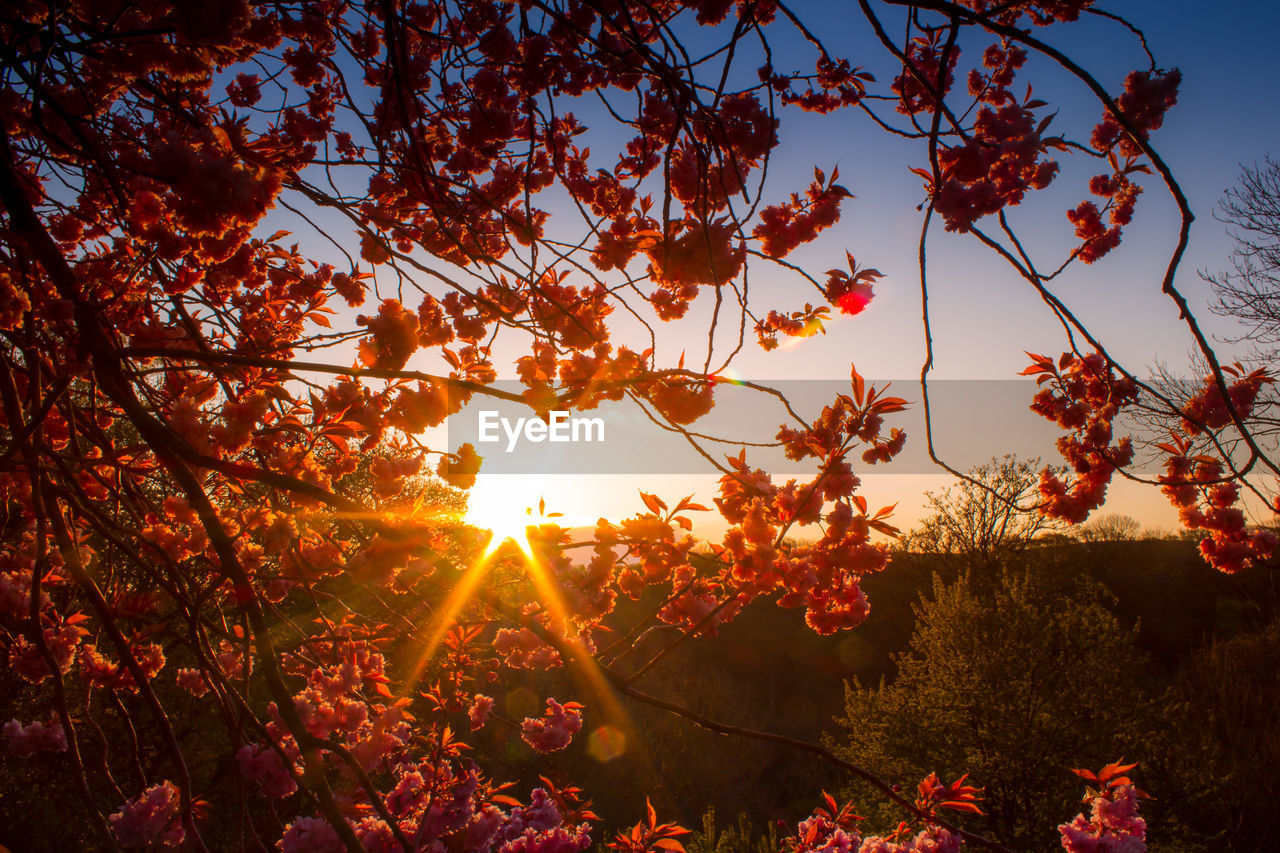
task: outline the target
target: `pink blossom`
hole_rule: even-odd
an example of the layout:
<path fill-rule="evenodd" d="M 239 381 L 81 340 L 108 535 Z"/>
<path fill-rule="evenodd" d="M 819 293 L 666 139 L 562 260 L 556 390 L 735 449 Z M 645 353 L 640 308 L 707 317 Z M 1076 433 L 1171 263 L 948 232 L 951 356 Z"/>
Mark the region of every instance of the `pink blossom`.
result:
<path fill-rule="evenodd" d="M 1137 818 L 1138 807 L 1137 798 L 1131 785 L 1122 785 L 1111 791 L 1111 797 L 1094 797 L 1091 810 L 1093 821 L 1096 825 L 1115 830 L 1130 831 L 1135 830 L 1135 824 L 1141 820 Z"/>
<path fill-rule="evenodd" d="M 109 818 L 113 834 L 123 846 L 152 850 L 165 849 L 178 849 L 185 838 L 185 832 L 179 819 L 179 791 L 171 782 L 165 781 L 160 784 L 146 789 L 142 794 L 126 803 Z"/>
<path fill-rule="evenodd" d="M 540 752 L 553 752 L 567 747 L 571 743 L 573 736 L 582 729 L 582 717 L 577 703 L 570 702 L 562 705 L 552 698 L 546 700 L 548 709 L 541 718 L 525 718 L 521 725 L 522 737 L 531 747 Z"/>
<path fill-rule="evenodd" d="M 866 838 L 858 849 L 858 853 L 959 853 L 963 839 L 947 830 L 933 825 L 922 830 L 910 841 L 896 842 L 890 841 L 879 836 L 871 836 Z M 823 850 L 828 848 L 813 848 Z"/>
<path fill-rule="evenodd" d="M 297 787 L 295 782 L 286 769 L 278 753 L 266 745 L 249 744 L 242 747 L 236 754 L 237 761 L 244 776 L 257 784 L 260 794 L 270 798 L 281 798 L 293 793 Z"/>
<path fill-rule="evenodd" d="M 346 848 L 331 824 L 326 819 L 315 817 L 302 817 L 292 822 L 287 828 L 279 843 L 281 853 L 345 853 Z"/>
<path fill-rule="evenodd" d="M 209 692 L 209 686 L 203 675 L 199 670 L 192 668 L 181 668 L 175 671 L 175 681 L 179 687 L 196 697 L 200 697 Z"/>
<path fill-rule="evenodd" d="M 495 700 L 491 697 L 481 694 L 476 694 L 468 711 L 471 731 L 476 731 L 483 727 L 495 705 Z"/>
<path fill-rule="evenodd" d="M 10 572 L 0 572 L 0 615 L 16 620 L 27 617 L 29 612 L 31 581 L 31 574 L 27 572 Z"/>
<path fill-rule="evenodd" d="M 50 675 L 47 662 L 37 645 L 29 641 L 25 635 L 19 634 L 9 647 L 9 665 L 19 675 L 30 682 L 38 684 Z M 85 631 L 75 624 L 65 623 L 57 628 L 44 628 L 43 633 L 44 641 L 53 658 L 59 672 L 64 674 L 69 670 Z"/>
<path fill-rule="evenodd" d="M 559 826 L 547 831 L 541 832 L 528 831 L 524 834 L 504 844 L 498 849 L 497 853 L 578 853 L 591 845 L 587 824 L 582 824 L 577 827 Z"/>
<path fill-rule="evenodd" d="M 46 723 L 35 721 L 25 726 L 16 719 L 5 724 L 3 730 L 8 739 L 11 751 L 16 755 L 25 756 L 40 751 L 65 752 L 68 746 L 65 732 L 60 723 L 53 721 Z"/>
<path fill-rule="evenodd" d="M 370 725 L 362 727 L 359 732 L 360 738 L 350 750 L 363 769 L 371 772 L 382 763 L 392 764 L 394 756 L 402 752 L 411 735 L 410 725 L 402 708 L 392 707 L 379 714 Z"/>
<path fill-rule="evenodd" d="M 356 835 L 368 853 L 403 853 L 403 848 L 397 840 L 390 827 L 381 819 L 374 817 L 367 817 L 359 822 L 355 828 Z"/>
<path fill-rule="evenodd" d="M 1145 821 L 1138 814 L 1138 792 L 1130 784 L 1113 784 L 1113 788 L 1094 794 L 1091 804 L 1090 819 L 1079 813 L 1071 823 L 1058 826 L 1063 849 L 1071 853 L 1143 853 L 1147 850 Z"/>

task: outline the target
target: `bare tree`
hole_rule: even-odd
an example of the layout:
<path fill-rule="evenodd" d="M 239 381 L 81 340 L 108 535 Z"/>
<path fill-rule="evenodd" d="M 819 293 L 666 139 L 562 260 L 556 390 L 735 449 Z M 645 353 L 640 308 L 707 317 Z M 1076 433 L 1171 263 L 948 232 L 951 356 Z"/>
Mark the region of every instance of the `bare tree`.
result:
<path fill-rule="evenodd" d="M 1110 513 L 1098 517 L 1088 523 L 1081 525 L 1074 531 L 1078 538 L 1087 542 L 1098 542 L 1131 541 L 1138 539 L 1141 526 L 1137 520 L 1130 516 L 1121 514 Z"/>
<path fill-rule="evenodd" d="M 1040 459 L 1022 460 L 1011 454 L 971 468 L 969 474 L 972 481 L 962 481 L 939 492 L 926 492 L 928 506 L 933 512 L 908 538 L 908 547 L 925 552 L 958 556 L 970 567 L 994 566 L 1004 558 L 1021 552 L 1037 535 L 1061 529 L 1061 525 L 1032 510 L 1038 496 L 1039 473 L 1044 466 Z"/>
<path fill-rule="evenodd" d="M 1255 345 L 1261 358 L 1272 361 L 1280 349 L 1280 164 L 1268 156 L 1262 166 L 1244 167 L 1237 185 L 1227 191 L 1217 213 L 1218 218 L 1227 224 L 1234 246 L 1231 258 L 1232 271 L 1200 274 L 1213 288 L 1217 299 L 1212 308 L 1217 314 L 1236 318 L 1249 329 L 1237 339 Z"/>
<path fill-rule="evenodd" d="M 1222 369 L 1233 380 L 1257 368 L 1271 368 L 1280 356 L 1280 163 L 1268 156 L 1261 165 L 1242 166 L 1237 185 L 1227 190 L 1214 216 L 1226 225 L 1233 244 L 1229 271 L 1200 273 L 1201 278 L 1212 287 L 1215 298 L 1210 308 L 1220 316 L 1233 318 L 1241 324 L 1241 332 L 1227 341 L 1249 347 L 1234 364 L 1222 364 Z M 1263 382 L 1249 409 L 1247 434 L 1232 422 L 1218 428 L 1188 431 L 1180 428 L 1206 390 L 1213 367 L 1202 351 L 1190 351 L 1184 372 L 1158 363 L 1145 383 L 1151 392 L 1121 416 L 1139 450 L 1138 461 L 1148 463 L 1164 460 L 1170 435 L 1175 433 L 1189 442 L 1187 455 L 1216 454 L 1232 460 L 1240 468 L 1247 467 L 1259 451 L 1272 458 L 1280 447 L 1280 387 Z M 1159 475 L 1159 469 L 1132 470 L 1139 477 Z M 1268 490 L 1260 484 L 1260 494 Z"/>

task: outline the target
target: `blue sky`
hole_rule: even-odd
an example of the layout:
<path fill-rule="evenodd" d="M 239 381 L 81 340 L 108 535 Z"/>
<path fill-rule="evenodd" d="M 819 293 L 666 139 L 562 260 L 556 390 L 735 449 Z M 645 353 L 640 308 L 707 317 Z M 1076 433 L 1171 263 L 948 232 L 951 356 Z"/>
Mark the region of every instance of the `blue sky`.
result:
<path fill-rule="evenodd" d="M 1280 23 L 1280 7 L 1262 3 L 1127 2 L 1123 9 L 1145 31 L 1159 64 L 1184 72 L 1178 104 L 1153 140 L 1183 186 L 1197 218 L 1178 284 L 1195 303 L 1203 304 L 1205 289 L 1195 271 L 1222 267 L 1230 247 L 1220 224 L 1212 219 L 1213 207 L 1238 176 L 1239 164 L 1260 161 L 1280 137 L 1276 76 L 1269 42 Z M 806 345 L 817 363 L 837 366 L 849 352 L 865 375 L 912 376 L 919 362 L 919 296 L 915 251 L 920 219 L 914 207 L 921 197 L 919 181 L 906 167 L 924 164 L 920 146 L 887 138 L 852 115 L 831 120 L 785 115 L 780 160 L 794 166 L 774 171 L 774 178 L 805 175 L 806 164 L 840 165 L 842 180 L 855 195 L 840 226 L 806 254 L 819 271 L 835 264 L 844 248 L 887 274 L 867 315 L 847 321 L 835 333 Z M 1005 378 L 1022 366 L 1021 350 L 1060 346 L 1062 340 L 1038 300 L 1013 273 L 970 240 L 942 234 L 940 227 L 931 238 L 931 295 L 939 339 L 939 376 L 958 378 Z M 1089 319 L 1128 362 L 1141 365 L 1157 357 L 1177 362 L 1190 343 L 1167 299 L 1158 294 L 1159 277 L 1176 235 L 1176 211 L 1166 192 L 1150 179 L 1121 248 L 1093 267 L 1079 267 L 1054 288 Z M 1070 54 L 1112 91 L 1118 91 L 1127 71 L 1145 64 L 1137 40 L 1109 21 L 1086 19 L 1079 24 L 1038 30 L 1034 33 Z M 1060 257 L 1072 234 L 1064 210 L 1088 196 L 1082 184 L 1097 168 L 1064 160 L 1064 172 L 1049 189 L 1009 212 L 1028 243 L 1058 246 L 1048 257 Z M 1029 68 L 1037 93 L 1060 111 L 1053 127 L 1084 137 L 1102 110 L 1091 96 L 1063 73 Z M 1222 323 L 1206 318 L 1213 328 L 1227 329 Z"/>
<path fill-rule="evenodd" d="M 925 165 L 922 147 L 885 136 L 856 114 L 826 117 L 792 113 L 783 115 L 780 146 L 771 173 L 774 194 L 804 186 L 814 166 L 840 168 L 842 183 L 855 193 L 839 226 L 792 257 L 814 272 L 842 265 L 844 250 L 886 274 L 865 314 L 832 322 L 827 333 L 768 356 L 749 348 L 736 363 L 739 375 L 758 379 L 842 378 L 852 361 L 864 375 L 910 381 L 918 372 L 923 353 L 916 253 L 922 191 L 909 166 Z M 1236 181 L 1241 163 L 1253 164 L 1280 147 L 1280 116 L 1271 40 L 1280 28 L 1280 6 L 1269 3 L 1202 3 L 1131 0 L 1115 8 L 1144 30 L 1160 67 L 1178 67 L 1184 75 L 1178 103 L 1153 141 L 1181 183 L 1197 218 L 1177 282 L 1212 333 L 1231 334 L 1231 324 L 1205 311 L 1207 292 L 1196 271 L 1223 268 L 1231 245 L 1212 213 L 1223 192 Z M 1065 339 L 1037 296 L 1008 267 L 968 239 L 945 234 L 936 224 L 931 238 L 930 275 L 938 378 L 1009 379 L 1026 364 L 1024 349 L 1054 352 L 1065 349 Z M 1176 369 L 1184 363 L 1192 341 L 1158 284 L 1176 236 L 1176 209 L 1164 189 L 1151 179 L 1120 248 L 1092 267 L 1079 266 L 1053 286 L 1130 368 L 1139 373 L 1159 359 Z M 1089 17 L 1082 24 L 1035 30 L 1035 34 L 1072 56 L 1112 92 L 1119 91 L 1126 73 L 1147 63 L 1136 38 L 1111 22 Z M 572 516 L 634 510 L 640 478 L 494 479 L 503 500 L 520 502 L 542 493 Z M 1053 186 L 1010 212 L 1027 244 L 1055 249 L 1047 257 L 1060 257 L 1073 238 L 1064 210 L 1088 196 L 1084 184 L 1096 164 L 1068 165 Z M 834 49 L 876 72 L 882 86 L 892 77 L 854 4 L 805 3 L 797 8 Z M 1055 69 L 1028 67 L 1025 76 L 1036 81 L 1036 93 L 1061 111 L 1053 126 L 1085 139 L 1102 109 L 1077 82 Z M 947 477 L 915 474 L 869 477 L 863 491 L 874 506 L 900 501 L 899 522 L 910 527 L 922 508 L 921 490 L 945 485 Z M 1131 513 L 1147 525 L 1173 527 L 1174 514 L 1154 489 L 1118 482 L 1104 511 Z M 760 266 L 753 284 L 754 293 L 793 302 L 813 298 L 785 280 L 771 281 Z M 667 479 L 673 493 L 695 490 L 709 498 L 712 477 Z M 671 344 L 702 346 L 672 329 Z M 918 400 L 918 390 L 900 381 L 898 392 Z M 886 23 L 901 20 L 894 10 L 884 11 Z M 686 328 L 697 328 L 697 311 Z M 646 484 L 659 489 L 663 477 Z"/>

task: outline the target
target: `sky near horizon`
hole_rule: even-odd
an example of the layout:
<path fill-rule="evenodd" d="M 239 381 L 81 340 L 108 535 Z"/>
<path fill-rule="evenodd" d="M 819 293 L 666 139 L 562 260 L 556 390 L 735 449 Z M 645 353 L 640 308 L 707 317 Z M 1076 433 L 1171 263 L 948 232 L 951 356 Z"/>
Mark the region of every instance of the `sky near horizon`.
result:
<path fill-rule="evenodd" d="M 870 306 L 859 316 L 835 318 L 824 334 L 788 343 L 773 353 L 762 353 L 751 339 L 734 362 L 735 376 L 750 380 L 847 379 L 851 363 L 865 376 L 894 381 L 895 394 L 919 401 L 918 375 L 924 355 L 917 246 L 924 192 L 909 167 L 926 165 L 923 146 L 882 133 L 855 111 L 824 117 L 785 110 L 770 171 L 766 202 L 808 184 L 814 167 L 840 169 L 840 182 L 856 196 L 845 203 L 840 224 L 787 258 L 816 274 L 844 265 L 844 251 L 883 273 Z M 1207 311 L 1207 289 L 1196 272 L 1226 267 L 1231 244 L 1212 211 L 1243 165 L 1259 163 L 1271 151 L 1280 156 L 1280 91 L 1270 44 L 1280 26 L 1280 5 L 1267 2 L 1196 3 L 1131 0 L 1099 7 L 1124 14 L 1143 31 L 1160 67 L 1178 67 L 1184 75 L 1177 103 L 1152 141 L 1177 177 L 1197 218 L 1176 282 L 1211 334 L 1230 337 L 1233 325 Z M 1028 362 L 1023 350 L 1057 353 L 1066 348 L 1065 336 L 1036 294 L 1005 264 L 969 237 L 944 233 L 936 218 L 929 237 L 929 288 L 937 380 L 1013 379 Z M 1052 288 L 1097 333 L 1115 357 L 1140 376 L 1158 362 L 1179 372 L 1193 343 L 1169 299 L 1159 293 L 1160 279 L 1177 237 L 1176 207 L 1167 193 L 1151 175 L 1120 247 L 1094 266 L 1074 265 Z M 521 509 L 545 497 L 548 510 L 562 511 L 569 522 L 590 523 L 599 515 L 617 518 L 643 511 L 637 490 L 656 491 L 670 502 L 692 492 L 709 505 L 717 475 L 713 473 L 487 475 L 483 471 L 472 504 Z M 1052 269 L 1074 242 L 1065 210 L 1088 197 L 1085 183 L 1098 164 L 1070 156 L 1053 185 L 1008 212 L 1023 241 Z M 1087 15 L 1079 24 L 1038 29 L 1033 33 L 1072 57 L 1113 94 L 1121 89 L 1126 72 L 1147 66 L 1137 37 L 1113 22 Z M 869 67 L 883 91 L 894 74 L 855 5 L 802 0 L 793 7 L 826 41 L 832 52 Z M 1083 138 L 1102 113 L 1099 103 L 1065 72 L 1032 61 L 1019 79 L 1035 79 L 1037 95 L 1059 110 L 1053 128 Z M 896 522 L 907 529 L 920 520 L 924 489 L 945 487 L 948 475 L 915 470 L 866 476 L 861 492 L 873 507 L 898 502 Z M 1174 528 L 1176 516 L 1154 488 L 1116 481 L 1104 511 L 1130 514 L 1149 527 Z M 819 295 L 797 291 L 794 277 L 773 277 L 763 263 L 752 271 L 752 303 L 796 308 Z M 706 330 L 706 297 L 684 322 L 660 331 L 660 344 L 700 362 L 707 343 L 689 330 Z M 611 156 L 612 133 L 592 130 L 578 142 Z M 892 33 L 901 31 L 899 11 L 875 3 Z M 774 64 L 788 71 L 785 43 Z M 973 54 L 987 42 L 961 42 Z M 957 89 L 967 67 L 962 54 Z"/>

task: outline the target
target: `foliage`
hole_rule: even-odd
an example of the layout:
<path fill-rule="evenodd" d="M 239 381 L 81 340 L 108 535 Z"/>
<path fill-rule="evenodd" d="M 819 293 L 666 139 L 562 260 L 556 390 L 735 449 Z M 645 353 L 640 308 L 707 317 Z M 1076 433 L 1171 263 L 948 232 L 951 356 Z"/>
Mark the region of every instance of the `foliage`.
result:
<path fill-rule="evenodd" d="M 685 847 L 691 853 L 773 853 L 779 849 L 780 841 L 775 827 L 771 826 L 762 834 L 755 827 L 746 813 L 739 815 L 736 823 L 722 829 L 718 828 L 714 809 L 708 809 L 703 815 L 701 831 L 693 834 Z"/>
<path fill-rule="evenodd" d="M 1162 795 L 1170 818 L 1178 820 L 1188 838 L 1202 839 L 1206 849 L 1226 850 L 1238 853 L 1261 853 L 1273 845 L 1278 819 L 1273 805 L 1280 782 L 1274 770 L 1280 760 L 1280 727 L 1277 712 L 1280 689 L 1274 676 L 1280 661 L 1280 623 L 1273 623 L 1262 630 L 1212 644 L 1199 651 L 1175 681 L 1164 705 L 1163 728 L 1151 741 L 1158 747 L 1152 752 L 1164 776 L 1174 783 Z"/>
<path fill-rule="evenodd" d="M 709 442 L 690 426 L 715 405 L 716 390 L 752 332 L 764 350 L 869 308 L 880 273 L 854 260 L 817 278 L 786 258 L 833 226 L 850 196 L 833 167 L 782 191 L 764 180 L 787 114 L 844 110 L 911 141 L 924 196 L 921 258 L 934 214 L 948 231 L 971 235 L 1011 263 L 1076 333 L 1036 270 L 1095 263 L 1117 248 L 1144 183 L 1167 188 L 1186 234 L 1191 211 L 1150 138 L 1176 101 L 1180 73 L 1148 63 L 1110 91 L 1026 28 L 1072 27 L 1089 1 L 858 3 L 863 22 L 884 46 L 888 81 L 832 52 L 795 10 L 773 0 L 455 0 L 353 0 L 180 3 L 53 0 L 0 8 L 0 414 L 2 418 L 0 617 L 7 683 L 20 685 L 23 716 L 4 727 L 11 753 L 48 766 L 75 798 L 101 849 L 583 851 L 600 821 L 584 792 L 561 778 L 505 782 L 510 754 L 552 765 L 581 733 L 627 725 L 622 700 L 643 703 L 720 733 L 793 747 L 869 781 L 908 818 L 890 834 L 859 839 L 883 851 L 996 844 L 952 825 L 939 810 L 970 802 L 970 786 L 926 775 L 913 802 L 887 782 L 809 742 L 717 721 L 637 686 L 680 644 L 715 631 L 758 600 L 798 609 L 823 637 L 862 624 L 870 609 L 862 582 L 888 565 L 891 509 L 871 507 L 849 462 L 889 463 L 907 438 L 891 421 L 907 404 L 850 371 L 849 391 L 780 427 L 776 440 L 810 475 L 780 484 L 746 457 L 704 453 L 721 476 L 715 510 L 727 529 L 704 560 L 693 555 L 692 517 L 711 508 L 643 493 L 644 511 L 575 536 L 547 515 L 529 527 L 527 549 L 469 541 L 416 478 L 431 470 L 457 489 L 472 486 L 482 461 L 473 446 L 437 447 L 427 433 L 473 399 L 502 398 L 542 415 L 625 399 L 702 449 Z M 1060 426 L 1072 481 L 1041 472 L 1045 514 L 1080 522 L 1099 502 L 1130 446 L 1110 428 L 1118 411 L 1151 392 L 1100 350 L 1031 359 L 1042 388 L 1033 407 Z M 1247 466 L 1193 458 L 1175 441 L 1163 483 L 1217 566 L 1236 571 L 1271 552 L 1275 538 L 1245 534 L 1235 502 L 1250 470 L 1280 471 L 1254 444 Z M 1168 261 L 1162 287 L 1178 304 L 1212 372 L 1183 414 L 1188 435 L 1244 425 L 1266 373 L 1226 377 L 1173 283 L 1185 238 Z M 1061 263 L 1033 264 L 1005 214 L 1060 175 L 1058 158 L 1077 157 L 1102 171 L 1069 192 Z M 1057 62 L 1097 101 L 1095 119 L 1051 136 L 1052 106 L 1031 97 L 1029 56 Z M 796 850 L 853 830 L 851 812 L 829 798 L 793 839 Z M 676 851 L 682 831 L 649 811 L 615 846 Z M 748 294 L 749 275 L 762 267 L 796 283 L 776 306 Z M 628 625 L 616 617 L 618 600 L 650 592 L 662 605 Z M 628 655 L 656 624 L 674 637 L 641 663 Z M 41 826 L 51 847 L 82 844 L 84 826 Z M 499 706 L 495 686 L 527 685 L 533 701 Z M 551 695 L 549 669 L 569 669 L 579 681 Z M 519 394 L 494 387 L 499 368 L 515 370 Z M 801 43 L 787 72 L 772 43 Z"/>
<path fill-rule="evenodd" d="M 1092 758 L 1121 754 L 1137 746 L 1148 701 L 1143 683 L 1144 657 L 1135 647 L 1135 639 L 1098 600 L 1099 590 L 1043 571 L 1007 575 L 995 588 L 964 578 L 948 585 L 937 580 L 931 597 L 918 605 L 915 631 L 908 650 L 898 657 L 895 681 L 867 687 L 855 681 L 849 688 L 836 751 L 861 766 L 881 768 L 894 778 L 906 778 L 934 769 L 943 774 L 967 772 L 983 782 L 981 829 L 1015 849 L 1047 849 L 1052 843 L 1053 815 L 1063 814 L 1075 797 L 1071 777 L 1063 769 L 1073 756 Z"/>

